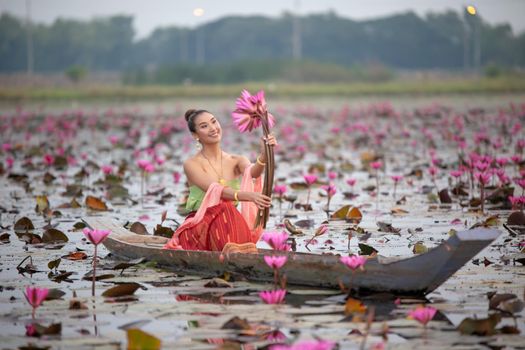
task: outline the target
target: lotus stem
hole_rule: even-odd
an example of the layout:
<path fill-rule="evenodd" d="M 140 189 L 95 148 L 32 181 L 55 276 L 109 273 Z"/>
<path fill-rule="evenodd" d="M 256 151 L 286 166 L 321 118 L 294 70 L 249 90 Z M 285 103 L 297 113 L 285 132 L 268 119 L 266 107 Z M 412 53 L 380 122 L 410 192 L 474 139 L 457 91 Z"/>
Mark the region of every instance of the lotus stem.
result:
<path fill-rule="evenodd" d="M 273 184 L 274 180 L 274 169 L 275 165 L 273 147 L 265 143 L 266 164 L 265 169 L 265 174 L 263 188 L 262 193 L 265 195 L 270 197 L 272 193 Z M 270 208 L 265 208 L 263 209 L 259 209 L 255 223 L 255 227 L 262 226 L 262 228 L 266 228 L 266 224 L 269 216 L 269 212 Z M 261 117 L 263 132 L 265 137 L 268 137 L 270 132 L 269 129 L 267 114 L 265 114 Z"/>
<path fill-rule="evenodd" d="M 95 289 L 96 273 L 97 255 L 97 246 L 99 245 L 95 245 L 93 262 L 93 266 L 92 285 L 92 296 L 95 297 Z"/>

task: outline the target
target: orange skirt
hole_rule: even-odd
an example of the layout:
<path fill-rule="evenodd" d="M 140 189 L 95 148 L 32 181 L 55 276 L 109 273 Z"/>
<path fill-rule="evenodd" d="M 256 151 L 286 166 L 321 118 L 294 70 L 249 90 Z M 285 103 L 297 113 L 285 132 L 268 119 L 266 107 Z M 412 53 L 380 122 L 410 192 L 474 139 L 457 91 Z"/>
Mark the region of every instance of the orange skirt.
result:
<path fill-rule="evenodd" d="M 202 220 L 194 226 L 183 228 L 179 233 L 179 229 L 175 232 L 172 239 L 166 244 L 165 248 L 172 249 L 177 249 L 191 250 L 222 251 L 225 244 L 231 242 L 240 244 L 252 242 L 252 235 L 247 223 L 231 201 L 222 201 L 219 204 L 208 208 Z M 196 212 L 193 212 L 187 216 L 185 220 L 192 218 Z M 176 244 L 178 237 L 178 246 Z"/>

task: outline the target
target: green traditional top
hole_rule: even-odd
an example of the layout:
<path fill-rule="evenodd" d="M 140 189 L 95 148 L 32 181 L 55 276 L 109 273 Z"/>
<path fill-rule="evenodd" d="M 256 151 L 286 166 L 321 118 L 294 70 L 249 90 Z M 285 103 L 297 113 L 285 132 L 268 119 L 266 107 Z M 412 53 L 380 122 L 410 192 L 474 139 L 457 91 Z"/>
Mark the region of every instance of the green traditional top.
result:
<path fill-rule="evenodd" d="M 200 206 L 205 195 L 205 192 L 196 185 L 189 186 L 189 195 L 186 204 L 186 211 L 190 212 L 198 210 Z M 240 179 L 238 178 L 227 181 L 227 186 L 235 190 L 240 190 Z"/>

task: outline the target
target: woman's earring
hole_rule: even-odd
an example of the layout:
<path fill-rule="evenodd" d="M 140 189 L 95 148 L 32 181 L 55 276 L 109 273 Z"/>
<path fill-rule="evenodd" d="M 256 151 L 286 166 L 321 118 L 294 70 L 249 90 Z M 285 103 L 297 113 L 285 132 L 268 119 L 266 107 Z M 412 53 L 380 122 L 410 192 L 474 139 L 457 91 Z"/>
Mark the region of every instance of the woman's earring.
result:
<path fill-rule="evenodd" d="M 195 143 L 197 151 L 200 151 L 202 149 L 202 145 L 199 141 L 199 139 L 196 139 L 196 145 Z"/>

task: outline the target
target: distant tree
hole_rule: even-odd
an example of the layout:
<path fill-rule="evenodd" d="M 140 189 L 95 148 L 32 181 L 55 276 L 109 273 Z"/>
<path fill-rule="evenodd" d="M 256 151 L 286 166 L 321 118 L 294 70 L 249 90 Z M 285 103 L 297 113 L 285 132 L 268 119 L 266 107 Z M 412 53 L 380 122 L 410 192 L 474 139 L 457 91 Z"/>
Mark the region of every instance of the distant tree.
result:
<path fill-rule="evenodd" d="M 74 65 L 66 69 L 65 73 L 66 75 L 72 82 L 77 83 L 81 81 L 87 74 L 85 67 L 78 65 Z"/>

